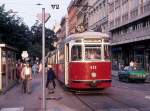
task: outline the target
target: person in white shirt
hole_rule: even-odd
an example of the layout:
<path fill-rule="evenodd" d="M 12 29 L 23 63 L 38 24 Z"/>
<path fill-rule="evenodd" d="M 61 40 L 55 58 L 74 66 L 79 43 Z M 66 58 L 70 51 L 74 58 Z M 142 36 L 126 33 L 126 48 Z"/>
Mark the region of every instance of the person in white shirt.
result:
<path fill-rule="evenodd" d="M 134 61 L 131 60 L 129 66 L 132 68 L 134 68 L 135 64 Z"/>
<path fill-rule="evenodd" d="M 26 93 L 31 94 L 31 87 L 32 73 L 32 69 L 29 63 L 26 63 L 22 70 L 21 74 L 22 82 L 22 87 L 24 91 L 24 93 L 28 92 Z"/>

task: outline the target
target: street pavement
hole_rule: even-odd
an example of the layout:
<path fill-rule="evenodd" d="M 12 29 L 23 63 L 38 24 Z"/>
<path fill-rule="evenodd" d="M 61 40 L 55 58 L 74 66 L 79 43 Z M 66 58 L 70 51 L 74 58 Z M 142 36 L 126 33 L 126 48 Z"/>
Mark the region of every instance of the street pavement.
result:
<path fill-rule="evenodd" d="M 5 94 L 4 95 L 0 95 L 0 111 L 42 111 L 41 106 L 42 108 L 42 75 L 39 74 L 39 75 L 34 76 L 32 82 L 32 93 L 30 94 L 25 94 L 21 92 L 21 85 L 17 85 L 10 90 Z M 56 83 L 57 83 L 56 89 L 54 89 L 54 93 L 49 93 L 51 92 L 46 89 L 46 107 L 47 111 L 92 111 L 87 107 L 83 106 L 83 103 L 80 101 L 81 100 L 76 98 L 78 97 L 69 92 L 64 90 L 57 81 Z M 130 84 L 130 87 L 125 83 L 121 83 L 116 80 L 118 79 L 116 79 L 113 84 L 114 84 L 113 87 L 108 90 L 119 90 L 114 88 L 121 88 L 120 87 L 115 85 L 118 84 L 123 84 L 121 87 L 126 87 L 131 88 L 137 90 L 137 89 L 142 90 L 142 83 L 140 86 L 140 84 L 135 87 L 135 84 Z M 112 75 L 113 77 L 117 77 L 118 72 L 116 71 L 112 71 Z M 148 83 L 143 86 L 148 87 L 149 87 Z M 89 96 L 90 98 L 94 96 Z M 97 99 L 100 100 L 104 100 L 102 99 Z M 92 100 L 95 101 L 95 100 L 96 99 Z M 114 103 L 114 102 L 115 101 L 111 102 Z M 147 97 L 149 97 L 148 95 Z M 90 100 L 91 102 L 91 99 Z"/>
<path fill-rule="evenodd" d="M 21 92 L 21 84 L 17 85 L 11 89 L 3 95 L 0 95 L 0 111 L 42 111 L 42 92 L 42 75 L 36 75 L 32 80 L 32 93 L 30 94 L 26 94 Z M 76 111 L 68 106 L 64 105 L 62 99 L 66 98 L 65 97 L 63 90 L 57 83 L 57 87 L 56 88 L 52 94 L 46 89 L 46 107 L 47 111 Z"/>
<path fill-rule="evenodd" d="M 32 84 L 32 93 L 30 94 L 26 94 L 21 91 L 21 84 L 18 84 L 8 91 L 3 95 L 0 95 L 0 106 L 1 110 L 0 111 L 38 111 L 41 107 L 41 100 L 38 99 L 38 98 L 41 94 L 41 79 L 39 78 L 42 78 L 38 75 L 39 76 L 33 77 Z"/>

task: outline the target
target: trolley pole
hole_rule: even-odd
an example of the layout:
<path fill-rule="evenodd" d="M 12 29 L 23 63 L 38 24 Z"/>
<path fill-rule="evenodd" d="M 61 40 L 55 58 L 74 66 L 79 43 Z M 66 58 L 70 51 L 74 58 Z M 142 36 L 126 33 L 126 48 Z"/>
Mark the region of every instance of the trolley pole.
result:
<path fill-rule="evenodd" d="M 45 93 L 45 8 L 42 8 L 42 68 L 43 82 L 42 80 L 43 85 L 42 83 L 43 87 L 42 100 L 42 104 L 43 108 L 42 106 L 42 111 L 46 111 L 46 106 Z"/>

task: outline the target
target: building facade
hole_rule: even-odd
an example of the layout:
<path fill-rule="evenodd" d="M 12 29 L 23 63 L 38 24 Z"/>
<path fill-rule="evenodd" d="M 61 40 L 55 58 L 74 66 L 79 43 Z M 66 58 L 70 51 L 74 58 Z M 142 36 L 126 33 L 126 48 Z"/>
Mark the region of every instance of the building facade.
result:
<path fill-rule="evenodd" d="M 74 5 L 74 0 L 72 0 L 70 3 L 69 7 L 68 8 L 68 23 L 69 21 L 68 25 L 69 29 L 68 28 L 68 33 L 69 35 L 76 32 L 77 22 L 77 9 L 79 9 L 75 6 Z"/>
<path fill-rule="evenodd" d="M 88 29 L 91 30 L 97 31 L 100 32 L 108 32 L 108 7 L 107 3 L 108 5 L 108 0 L 88 0 L 88 3 L 90 7 L 91 5 L 91 8 L 89 8 L 88 13 Z"/>
<path fill-rule="evenodd" d="M 77 8 L 76 17 L 77 15 L 77 26 L 83 26 L 86 31 L 88 28 L 88 0 L 74 0 L 74 4 Z"/>
<path fill-rule="evenodd" d="M 108 9 L 109 20 L 109 31 L 111 35 L 112 39 L 112 52 L 113 66 L 118 69 L 119 65 L 129 65 L 129 62 L 132 60 L 136 61 L 139 65 L 143 67 L 147 70 L 149 70 L 150 62 L 150 15 L 150 0 L 110 0 L 108 1 L 109 5 L 109 11 Z"/>
<path fill-rule="evenodd" d="M 60 41 L 66 37 L 66 17 L 64 17 L 66 16 L 62 17 L 60 25 L 60 29 L 58 30 L 57 30 L 56 34 L 57 34 L 58 41 Z"/>
<path fill-rule="evenodd" d="M 150 64 L 150 43 L 149 45 L 150 39 L 150 0 L 74 0 L 74 5 L 77 7 L 76 12 L 72 12 L 73 15 L 76 15 L 77 19 L 76 24 L 78 25 L 82 25 L 84 26 L 86 30 L 92 30 L 96 31 L 109 33 L 111 37 L 112 41 L 112 59 L 113 67 L 116 69 L 123 65 L 124 66 L 128 65 L 131 60 L 137 61 L 139 65 L 143 67 L 147 70 L 149 70 Z"/>

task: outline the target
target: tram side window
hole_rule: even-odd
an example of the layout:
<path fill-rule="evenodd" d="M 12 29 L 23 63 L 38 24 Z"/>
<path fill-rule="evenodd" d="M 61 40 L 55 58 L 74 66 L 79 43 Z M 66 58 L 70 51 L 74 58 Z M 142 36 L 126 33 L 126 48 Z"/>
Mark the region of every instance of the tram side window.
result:
<path fill-rule="evenodd" d="M 77 45 L 79 46 L 76 45 L 72 47 L 71 52 L 71 59 L 72 61 L 81 60 L 82 59 L 81 56 L 82 55 L 81 51 L 82 53 L 81 46 Z"/>
<path fill-rule="evenodd" d="M 104 55 L 105 59 L 110 59 L 110 48 L 107 44 L 105 47 L 104 45 Z"/>

